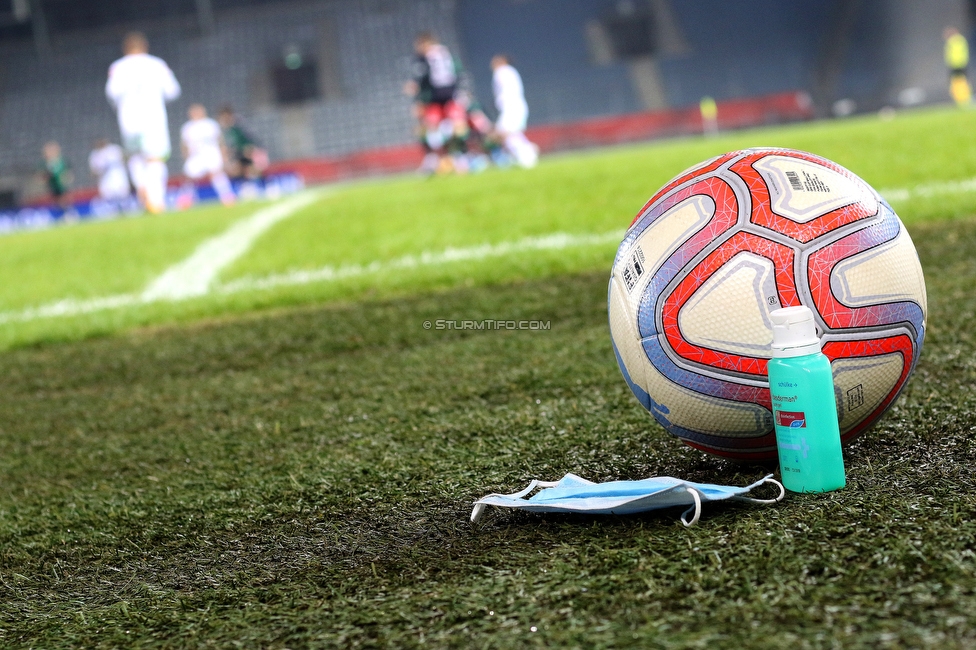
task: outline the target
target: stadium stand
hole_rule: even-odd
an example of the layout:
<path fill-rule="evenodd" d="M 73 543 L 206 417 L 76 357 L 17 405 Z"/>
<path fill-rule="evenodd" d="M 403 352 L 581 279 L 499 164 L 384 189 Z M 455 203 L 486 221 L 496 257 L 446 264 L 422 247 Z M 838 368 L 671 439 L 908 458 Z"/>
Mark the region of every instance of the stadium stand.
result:
<path fill-rule="evenodd" d="M 248 127 L 276 159 L 320 155 L 338 155 L 362 149 L 411 140 L 412 122 L 400 87 L 407 75 L 412 38 L 421 29 L 435 29 L 451 47 L 458 47 L 453 22 L 452 4 L 431 0 L 411 2 L 374 2 L 282 3 L 221 12 L 217 28 L 211 34 L 200 35 L 192 18 L 151 22 L 141 26 L 150 38 L 152 51 L 168 62 L 183 86 L 183 96 L 169 107 L 171 132 L 176 134 L 190 102 L 199 101 L 215 109 L 228 102 L 239 109 Z M 37 168 L 41 144 L 51 138 L 62 141 L 81 185 L 92 183 L 84 164 L 92 141 L 101 136 L 118 137 L 115 118 L 103 95 L 104 80 L 109 64 L 118 57 L 121 28 L 104 28 L 64 34 L 55 40 L 51 55 L 41 59 L 30 41 L 0 42 L 0 63 L 3 81 L 0 96 L 0 177 L 23 176 Z M 331 49 L 337 74 L 319 71 L 320 99 L 294 107 L 275 105 L 268 72 L 290 45 L 306 51 L 321 64 L 324 52 Z M 171 161 L 171 172 L 177 172 L 177 161 Z"/>
<path fill-rule="evenodd" d="M 114 115 L 102 93 L 108 65 L 119 56 L 120 35 L 135 27 L 148 33 L 153 52 L 167 60 L 183 86 L 183 96 L 170 106 L 171 132 L 176 134 L 190 103 L 200 101 L 212 110 L 229 103 L 238 110 L 248 130 L 269 150 L 272 160 L 317 160 L 350 170 L 385 170 L 402 166 L 369 162 L 397 158 L 387 150 L 412 146 L 414 125 L 401 86 L 408 74 L 413 37 L 430 28 L 462 59 L 472 88 L 492 116 L 489 57 L 500 50 L 512 54 L 524 81 L 531 129 L 561 123 L 553 132 L 571 133 L 573 122 L 696 106 L 704 95 L 723 101 L 809 92 L 823 116 L 840 97 L 853 97 L 859 110 L 873 110 L 892 101 L 904 87 L 922 86 L 927 102 L 945 99 L 938 24 L 953 2 L 933 0 L 941 12 L 929 12 L 897 0 L 865 0 L 846 12 L 844 0 L 800 5 L 773 0 L 739 3 L 710 0 L 689 3 L 666 0 L 232 0 L 39 0 L 35 6 L 49 8 L 48 25 L 41 38 L 22 25 L 0 24 L 0 202 L 8 202 L 12 187 L 26 200 L 43 189 L 33 177 L 44 141 L 59 140 L 75 172 L 76 186 L 93 185 L 84 161 L 96 137 L 118 138 Z M 599 142 L 589 136 L 548 141 L 547 149 Z M 784 114 L 769 110 L 761 122 L 797 118 L 793 109 Z M 669 128 L 638 131 L 646 137 L 682 132 Z M 675 112 L 644 121 L 675 124 Z M 911 57 L 880 46 L 894 39 Z M 305 101 L 283 102 L 289 91 Z M 180 160 L 172 160 L 171 173 L 177 174 Z"/>
<path fill-rule="evenodd" d="M 659 26 L 681 30 L 682 46 L 669 52 L 662 35 L 649 45 L 659 72 L 663 95 L 658 108 L 694 105 L 704 96 L 722 99 L 766 95 L 808 88 L 817 60 L 819 40 L 828 20 L 830 3 L 813 4 L 799 13 L 793 5 L 772 0 L 762 0 L 746 5 L 715 0 L 703 0 L 694 3 L 670 2 L 673 26 Z M 499 50 L 513 55 L 524 81 L 531 110 L 530 123 L 543 123 L 638 111 L 645 107 L 635 93 L 627 60 L 617 57 L 596 66 L 583 35 L 583 24 L 602 21 L 617 13 L 620 2 L 598 0 L 539 0 L 529 3 L 499 3 L 479 0 L 459 4 L 459 23 L 463 42 L 471 61 L 483 61 Z M 472 65 L 477 90 L 483 96 L 490 91 L 490 71 Z M 659 12 L 653 16 L 658 23 L 664 22 Z"/>
<path fill-rule="evenodd" d="M 715 0 L 703 0 L 693 6 L 689 3 L 674 3 L 674 10 L 681 24 L 688 25 L 685 34 L 694 55 L 663 59 L 661 63 L 669 100 L 675 105 L 690 104 L 707 95 L 719 100 L 734 97 L 756 96 L 809 87 L 817 62 L 819 39 L 826 29 L 829 3 L 812 3 L 800 12 L 794 6 L 774 0 L 758 0 L 752 3 L 749 12 L 739 11 L 736 4 Z"/>
<path fill-rule="evenodd" d="M 613 9 L 616 3 L 608 0 L 537 0 L 533 2 L 519 3 L 472 0 L 458 5 L 458 23 L 467 66 L 474 80 L 475 89 L 482 102 L 491 105 L 491 71 L 487 63 L 495 53 L 504 52 L 512 57 L 524 83 L 531 124 L 575 120 L 594 116 L 635 112 L 642 108 L 633 91 L 625 62 L 616 61 L 594 66 L 584 36 L 584 25 Z"/>

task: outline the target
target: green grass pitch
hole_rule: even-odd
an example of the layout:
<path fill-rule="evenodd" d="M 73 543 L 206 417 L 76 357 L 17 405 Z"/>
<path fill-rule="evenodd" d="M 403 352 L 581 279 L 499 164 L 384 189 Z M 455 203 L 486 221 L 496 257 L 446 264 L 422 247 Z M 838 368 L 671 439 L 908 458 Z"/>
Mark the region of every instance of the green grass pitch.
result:
<path fill-rule="evenodd" d="M 802 125 L 552 157 L 530 172 L 492 172 L 468 178 L 387 180 L 337 187 L 272 228 L 218 275 L 209 293 L 186 301 L 141 303 L 65 316 L 28 314 L 39 306 L 138 293 L 168 268 L 264 205 L 81 225 L 0 237 L 0 278 L 0 320 L 0 645 L 7 647 L 305 647 L 964 648 L 976 646 L 976 190 L 976 113 L 932 110 L 897 116 Z M 649 194 L 683 168 L 717 152 L 747 146 L 788 146 L 810 150 L 842 163 L 888 194 L 920 250 L 929 293 L 929 330 L 917 372 L 895 409 L 847 449 L 848 489 L 827 495 L 791 495 L 775 506 L 713 505 L 693 529 L 683 529 L 674 511 L 619 519 L 489 512 L 477 527 L 467 523 L 474 498 L 573 472 L 596 481 L 669 474 L 699 481 L 746 484 L 766 470 L 708 457 L 673 440 L 641 410 L 619 375 L 608 340 L 605 292 L 615 233 L 622 230 Z M 518 332 L 426 330 L 423 321 L 440 319 L 547 319 L 551 330 Z M 311 282 L 262 285 L 260 280 L 325 268 L 351 270 Z"/>

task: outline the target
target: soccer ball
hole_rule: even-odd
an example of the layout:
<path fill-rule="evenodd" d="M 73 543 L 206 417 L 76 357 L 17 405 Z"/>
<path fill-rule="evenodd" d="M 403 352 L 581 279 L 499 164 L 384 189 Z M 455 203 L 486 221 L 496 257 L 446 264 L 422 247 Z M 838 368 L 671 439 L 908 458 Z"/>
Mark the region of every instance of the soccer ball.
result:
<path fill-rule="evenodd" d="M 694 448 L 727 457 L 752 461 L 777 458 L 766 366 L 771 354 L 770 310 L 803 304 L 813 310 L 825 354 L 831 362 L 842 441 L 848 442 L 874 424 L 904 388 L 918 360 L 924 336 L 927 306 L 923 274 L 914 245 L 894 211 L 867 183 L 843 167 L 813 154 L 784 149 L 751 149 L 724 154 L 685 171 L 656 193 L 641 209 L 622 241 L 613 265 L 608 292 L 611 337 L 619 368 L 637 399 L 664 428 Z"/>

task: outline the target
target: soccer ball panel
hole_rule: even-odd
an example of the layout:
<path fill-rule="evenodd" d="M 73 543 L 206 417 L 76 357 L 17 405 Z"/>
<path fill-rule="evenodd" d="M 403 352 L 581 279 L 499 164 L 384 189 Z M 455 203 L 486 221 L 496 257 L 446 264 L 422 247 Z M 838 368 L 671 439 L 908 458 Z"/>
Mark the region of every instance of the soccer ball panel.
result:
<path fill-rule="evenodd" d="M 839 416 L 841 423 L 842 441 L 850 440 L 871 425 L 894 401 L 906 384 L 917 361 L 922 337 L 915 338 L 907 328 L 895 327 L 880 337 L 845 340 L 827 340 L 823 346 L 823 352 L 831 361 Z"/>
<path fill-rule="evenodd" d="M 749 252 L 743 252 L 736 255 L 709 278 L 691 297 L 680 310 L 678 320 L 680 331 L 686 341 L 698 346 L 739 355 L 769 357 L 772 338 L 768 309 L 779 307 L 778 303 L 770 306 L 765 296 L 776 296 L 775 269 L 771 260 Z"/>
<path fill-rule="evenodd" d="M 752 374 L 765 381 L 768 349 L 759 354 L 739 354 L 698 345 L 684 337 L 678 321 L 679 311 L 708 280 L 721 272 L 734 257 L 746 251 L 769 261 L 774 269 L 775 286 L 762 284 L 758 288 L 770 291 L 762 296 L 750 295 L 751 303 L 756 309 L 766 309 L 763 305 L 792 306 L 800 304 L 793 275 L 795 250 L 777 242 L 740 230 L 720 243 L 710 254 L 686 271 L 660 307 L 662 329 L 670 346 L 680 357 L 701 364 L 723 369 L 730 372 Z M 742 310 L 752 309 L 747 303 L 722 304 L 721 319 L 731 319 Z M 642 304 L 640 314 L 643 334 L 647 335 L 642 323 L 646 320 L 646 305 Z M 762 304 L 756 304 L 757 298 Z"/>
<path fill-rule="evenodd" d="M 654 366 L 645 361 L 645 386 L 652 401 L 652 414 L 672 432 L 683 431 L 685 436 L 694 439 L 693 433 L 707 434 L 698 439 L 715 443 L 708 436 L 722 438 L 754 438 L 765 431 L 771 417 L 768 410 L 756 404 L 743 401 L 723 399 L 693 391 L 672 381 Z"/>
<path fill-rule="evenodd" d="M 845 434 L 866 419 L 879 407 L 895 388 L 904 370 L 904 357 L 899 353 L 890 353 L 873 357 L 837 359 L 831 363 L 841 433 Z"/>
<path fill-rule="evenodd" d="M 732 152 L 712 158 L 697 165 L 692 166 L 671 180 L 648 200 L 637 214 L 631 223 L 631 227 L 643 216 L 651 206 L 656 204 L 664 197 L 681 185 L 716 169 L 729 160 L 735 157 L 738 152 Z"/>
<path fill-rule="evenodd" d="M 686 241 L 705 227 L 715 214 L 716 202 L 709 196 L 699 194 L 679 202 L 661 215 L 642 231 L 634 235 L 628 250 L 628 254 L 614 266 L 614 274 L 630 295 L 634 295 L 638 299 L 647 283 L 670 256 Z"/>
<path fill-rule="evenodd" d="M 638 400 L 658 421 L 672 432 L 681 431 L 693 436 L 695 432 L 732 437 L 754 438 L 758 433 L 767 431 L 771 417 L 769 410 L 758 404 L 738 399 L 725 399 L 693 390 L 672 380 L 656 367 L 645 351 L 652 341 L 639 339 L 628 304 L 630 301 L 624 287 L 615 277 L 610 281 L 608 306 L 611 335 L 618 363 L 624 376 Z"/>
<path fill-rule="evenodd" d="M 835 297 L 842 303 L 851 307 L 862 307 L 882 303 L 910 300 L 919 304 L 924 312 L 927 308 L 925 287 L 917 253 L 907 232 L 903 228 L 894 240 L 846 258 L 837 263 L 831 274 L 830 285 Z"/>
<path fill-rule="evenodd" d="M 740 177 L 747 185 L 752 199 L 750 222 L 786 236 L 804 244 L 830 234 L 838 228 L 877 216 L 879 203 L 875 192 L 861 180 L 846 170 L 826 160 L 806 153 L 784 150 L 757 152 L 753 150 L 730 165 L 730 170 Z M 774 208 L 771 191 L 786 192 L 781 181 L 776 185 L 777 190 L 772 190 L 765 177 L 756 166 L 762 167 L 764 160 L 771 156 L 785 157 L 813 165 L 824 174 L 831 171 L 849 179 L 859 189 L 846 200 L 837 202 L 841 206 L 816 216 L 811 213 L 800 215 L 802 221 L 778 214 Z M 779 206 L 786 212 L 790 212 L 788 201 L 786 206 Z"/>
<path fill-rule="evenodd" d="M 912 299 L 897 301 L 882 300 L 858 305 L 848 305 L 835 294 L 835 267 L 848 259 L 875 250 L 886 251 L 886 245 L 896 240 L 905 229 L 890 208 L 883 207 L 881 220 L 812 252 L 807 262 L 807 280 L 813 300 L 827 327 L 833 329 L 851 329 L 881 326 L 900 323 L 911 323 L 919 338 L 923 335 L 925 323 L 924 279 L 918 262 L 908 262 L 901 270 L 884 268 L 890 258 L 885 255 L 873 260 L 875 268 L 883 267 L 872 274 L 873 282 L 887 284 L 885 292 L 910 295 Z M 845 275 L 867 277 L 867 274 L 857 274 L 849 264 Z M 903 259 L 907 251 L 895 251 L 894 262 Z M 910 239 L 905 239 L 902 244 L 910 243 Z"/>
<path fill-rule="evenodd" d="M 867 186 L 851 177 L 817 163 L 798 158 L 774 155 L 764 157 L 754 163 L 753 167 L 760 173 L 767 185 L 772 211 L 795 222 L 803 224 L 837 209 L 858 201 L 866 202 L 870 206 L 876 201 Z"/>
<path fill-rule="evenodd" d="M 635 395 L 644 407 L 650 411 L 651 405 L 646 390 L 644 371 L 648 363 L 641 346 L 634 319 L 630 317 L 632 310 L 630 299 L 622 282 L 616 277 L 612 277 L 608 293 L 608 307 L 611 336 L 619 367 Z"/>

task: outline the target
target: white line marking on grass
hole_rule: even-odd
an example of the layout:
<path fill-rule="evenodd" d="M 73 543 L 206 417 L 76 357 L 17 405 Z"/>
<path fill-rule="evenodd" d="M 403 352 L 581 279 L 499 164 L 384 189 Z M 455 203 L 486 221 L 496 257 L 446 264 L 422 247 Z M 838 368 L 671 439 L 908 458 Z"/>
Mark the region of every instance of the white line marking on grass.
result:
<path fill-rule="evenodd" d="M 214 290 L 220 293 L 234 293 L 251 290 L 265 290 L 282 286 L 291 286 L 333 281 L 394 270 L 406 270 L 467 261 L 476 261 L 531 251 L 558 250 L 573 247 L 581 247 L 621 242 L 624 231 L 613 231 L 608 233 L 579 235 L 560 233 L 526 238 L 516 241 L 462 248 L 449 248 L 437 253 L 426 252 L 419 255 L 409 255 L 384 262 L 377 261 L 364 265 L 355 264 L 336 267 L 328 266 L 317 269 L 295 271 L 258 278 L 246 277 L 216 286 Z"/>
<path fill-rule="evenodd" d="M 126 294 L 83 300 L 68 299 L 16 312 L 0 312 L 0 324 L 79 315 L 106 310 L 118 309 L 165 300 L 177 301 L 214 293 L 226 294 L 339 280 L 392 270 L 402 270 L 467 261 L 473 261 L 536 250 L 555 250 L 578 246 L 599 245 L 618 242 L 623 238 L 623 231 L 584 235 L 557 233 L 545 236 L 529 237 L 516 241 L 462 248 L 448 248 L 440 252 L 406 256 L 385 262 L 377 261 L 363 265 L 329 266 L 307 271 L 297 271 L 258 278 L 243 278 L 223 284 L 215 283 L 216 277 L 221 270 L 247 252 L 256 239 L 274 225 L 321 197 L 321 193 L 309 192 L 261 210 L 250 217 L 233 225 L 224 233 L 202 243 L 190 257 L 167 270 L 140 294 Z M 882 189 L 879 193 L 889 201 L 905 201 L 913 198 L 976 192 L 976 178 L 954 181 L 924 184 L 909 188 Z"/>
<path fill-rule="evenodd" d="M 967 193 L 976 191 L 976 178 L 962 180 L 924 184 L 909 188 L 899 188 L 878 191 L 887 201 L 905 201 L 913 198 L 924 197 L 930 197 L 951 194 Z"/>
<path fill-rule="evenodd" d="M 244 255 L 258 238 L 273 226 L 320 198 L 322 194 L 318 192 L 308 192 L 262 209 L 250 216 L 235 223 L 224 232 L 201 243 L 189 257 L 166 270 L 143 291 L 141 297 L 144 302 L 159 300 L 178 300 L 206 294 L 220 271 Z"/>
<path fill-rule="evenodd" d="M 394 270 L 407 270 L 470 261 L 476 261 L 534 251 L 548 251 L 619 243 L 625 234 L 623 230 L 596 234 L 574 234 L 558 233 L 542 236 L 527 237 L 516 241 L 459 248 L 450 247 L 438 252 L 425 252 L 418 255 L 409 255 L 387 261 L 376 261 L 363 265 L 355 264 L 336 267 L 328 266 L 312 270 L 298 271 L 255 278 L 243 278 L 223 284 L 214 284 L 212 276 L 203 293 L 191 293 L 148 295 L 148 291 L 138 294 L 124 294 L 85 300 L 68 299 L 16 312 L 0 313 L 0 324 L 79 315 L 106 310 L 118 309 L 163 301 L 179 301 L 214 293 L 225 294 L 272 289 L 278 287 L 337 281 L 343 279 Z"/>
<path fill-rule="evenodd" d="M 29 308 L 19 312 L 10 312 L 0 313 L 0 324 L 18 321 L 22 322 L 48 318 L 53 318 L 78 315 L 113 309 L 118 309 L 143 303 L 139 296 L 134 294 L 122 294 L 85 300 L 67 299 L 41 306 Z"/>

